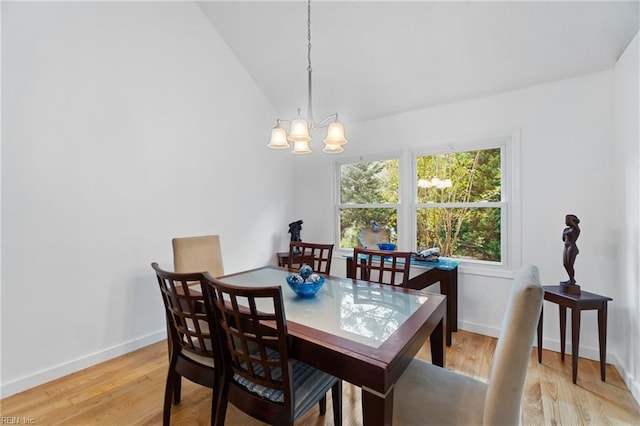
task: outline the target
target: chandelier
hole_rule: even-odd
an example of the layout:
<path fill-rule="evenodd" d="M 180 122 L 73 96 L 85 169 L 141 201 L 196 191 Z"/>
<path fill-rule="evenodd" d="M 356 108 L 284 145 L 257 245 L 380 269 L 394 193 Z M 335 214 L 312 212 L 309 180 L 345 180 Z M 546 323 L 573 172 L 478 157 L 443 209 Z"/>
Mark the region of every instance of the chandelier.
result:
<path fill-rule="evenodd" d="M 311 0 L 308 0 L 307 15 L 308 67 L 308 101 L 307 118 L 302 117 L 300 109 L 298 109 L 298 117 L 293 120 L 289 120 L 277 119 L 276 126 L 272 129 L 270 141 L 268 147 L 274 149 L 286 149 L 290 148 L 289 142 L 293 143 L 292 154 L 309 154 L 311 151 L 309 144 L 313 130 L 323 128 L 327 128 L 327 134 L 324 140 L 325 145 L 322 151 L 329 154 L 344 152 L 343 145 L 347 143 L 345 136 L 343 124 L 338 121 L 338 114 L 336 113 L 329 115 L 317 123 L 313 121 L 312 108 L 312 78 L 311 55 Z M 282 122 L 290 123 L 290 130 L 288 135 L 285 128 L 280 126 Z"/>

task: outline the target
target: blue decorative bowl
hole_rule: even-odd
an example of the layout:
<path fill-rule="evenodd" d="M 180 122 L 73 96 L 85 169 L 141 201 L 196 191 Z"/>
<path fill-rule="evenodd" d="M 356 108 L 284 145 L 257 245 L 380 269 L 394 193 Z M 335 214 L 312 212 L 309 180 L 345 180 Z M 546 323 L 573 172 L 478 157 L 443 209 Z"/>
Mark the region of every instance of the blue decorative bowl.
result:
<path fill-rule="evenodd" d="M 380 250 L 389 251 L 395 251 L 396 249 L 396 244 L 390 243 L 378 243 L 377 245 Z"/>
<path fill-rule="evenodd" d="M 297 274 L 287 275 L 286 280 L 291 289 L 299 296 L 305 298 L 309 297 L 313 297 L 318 292 L 325 282 L 325 277 L 319 276 L 319 281 L 315 282 L 296 282 L 293 277 Z"/>

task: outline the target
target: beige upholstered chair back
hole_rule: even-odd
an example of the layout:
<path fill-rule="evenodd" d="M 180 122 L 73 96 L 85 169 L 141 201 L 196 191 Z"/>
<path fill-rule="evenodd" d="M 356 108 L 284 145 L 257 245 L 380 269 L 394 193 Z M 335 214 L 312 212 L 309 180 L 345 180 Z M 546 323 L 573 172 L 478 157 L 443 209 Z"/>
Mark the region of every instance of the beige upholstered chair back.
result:
<path fill-rule="evenodd" d="M 208 235 L 204 236 L 185 237 L 175 238 L 172 240 L 174 264 L 175 272 L 182 273 L 189 273 L 206 271 L 214 277 L 218 277 L 224 275 L 223 263 L 219 235 Z"/>
<path fill-rule="evenodd" d="M 521 401 L 526 373 L 531 356 L 533 339 L 542 305 L 544 291 L 541 287 L 538 268 L 530 264 L 521 268 L 515 275 L 508 305 L 507 311 L 504 316 L 489 378 L 486 396 L 483 423 L 485 425 L 519 425 Z"/>

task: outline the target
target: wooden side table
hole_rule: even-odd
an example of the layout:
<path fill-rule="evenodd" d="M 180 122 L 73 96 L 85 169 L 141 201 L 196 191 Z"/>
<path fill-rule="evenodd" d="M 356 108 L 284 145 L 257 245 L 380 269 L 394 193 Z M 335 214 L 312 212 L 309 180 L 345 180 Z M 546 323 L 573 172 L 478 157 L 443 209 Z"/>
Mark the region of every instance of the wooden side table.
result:
<path fill-rule="evenodd" d="M 276 254 L 277 258 L 278 266 L 282 267 L 286 267 L 288 264 L 289 252 L 277 252 Z"/>
<path fill-rule="evenodd" d="M 581 311 L 598 309 L 599 354 L 600 358 L 601 380 L 605 382 L 606 372 L 606 344 L 607 322 L 607 303 L 613 299 L 608 297 L 595 294 L 584 291 L 577 295 L 561 292 L 559 284 L 558 286 L 543 286 L 544 292 L 544 300 L 550 301 L 559 305 L 561 360 L 564 361 L 566 336 L 566 312 L 567 308 L 571 308 L 572 379 L 575 385 L 577 378 L 578 355 Z M 543 310 L 541 310 L 538 325 L 537 336 L 538 334 L 538 362 L 542 363 Z"/>

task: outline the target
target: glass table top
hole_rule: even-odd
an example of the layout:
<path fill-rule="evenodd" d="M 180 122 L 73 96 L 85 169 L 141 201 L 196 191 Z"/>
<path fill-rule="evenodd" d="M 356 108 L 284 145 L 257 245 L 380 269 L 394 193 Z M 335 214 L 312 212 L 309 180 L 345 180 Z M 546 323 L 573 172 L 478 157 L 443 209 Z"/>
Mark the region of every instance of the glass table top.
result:
<path fill-rule="evenodd" d="M 427 301 L 430 295 L 426 293 L 416 292 L 406 293 L 404 289 L 360 281 L 355 282 L 348 278 L 327 277 L 325 284 L 313 298 L 300 298 L 288 286 L 284 278 L 292 272 L 275 268 L 263 268 L 220 278 L 225 283 L 238 286 L 259 287 L 281 285 L 287 320 L 373 347 L 378 348 L 417 310 Z M 266 311 L 272 310 L 272 307 L 257 307 Z"/>

